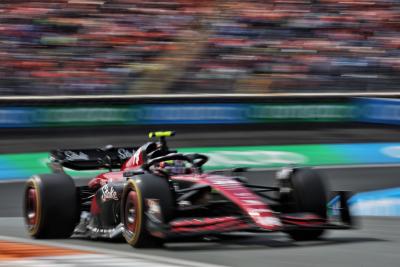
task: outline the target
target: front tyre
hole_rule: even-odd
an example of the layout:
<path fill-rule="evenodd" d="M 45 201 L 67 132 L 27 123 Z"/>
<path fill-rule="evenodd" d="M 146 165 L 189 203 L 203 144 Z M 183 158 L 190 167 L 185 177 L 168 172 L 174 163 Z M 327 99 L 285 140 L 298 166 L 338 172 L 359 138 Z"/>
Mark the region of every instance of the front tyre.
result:
<path fill-rule="evenodd" d="M 309 212 L 317 215 L 322 218 L 327 219 L 327 209 L 326 204 L 327 198 L 326 189 L 320 176 L 315 170 L 304 168 L 306 169 L 295 169 L 289 180 L 292 190 L 290 197 L 292 201 L 291 212 Z M 324 233 L 324 229 L 306 230 L 300 229 L 302 230 L 292 230 L 287 232 L 294 240 L 298 241 L 315 240 L 321 237 Z"/>
<path fill-rule="evenodd" d="M 44 174 L 32 176 L 27 182 L 24 193 L 23 210 L 25 221 L 29 235 L 35 238 L 66 238 L 70 237 L 78 221 L 79 215 L 79 209 L 77 191 L 73 181 L 71 177 L 65 174 Z"/>
<path fill-rule="evenodd" d="M 131 179 L 128 180 L 123 193 L 121 207 L 121 222 L 123 223 L 124 229 L 123 235 L 127 243 L 136 248 L 159 247 L 164 241 L 161 236 L 157 237 L 152 234 L 148 229 L 149 200 L 153 203 L 157 203 L 159 212 L 159 217 L 160 223 L 166 223 L 172 218 L 174 206 L 172 191 L 167 180 L 163 177 L 148 174 Z"/>

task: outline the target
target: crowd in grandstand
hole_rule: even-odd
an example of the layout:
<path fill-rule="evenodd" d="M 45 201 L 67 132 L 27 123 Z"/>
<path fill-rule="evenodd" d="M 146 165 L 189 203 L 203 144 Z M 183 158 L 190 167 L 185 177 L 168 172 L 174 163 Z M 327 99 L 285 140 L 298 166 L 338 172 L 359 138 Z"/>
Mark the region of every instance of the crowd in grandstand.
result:
<path fill-rule="evenodd" d="M 33 1 L 1 0 L 0 8 L 0 95 L 100 94 L 139 94 L 155 92 L 176 93 L 227 93 L 236 92 L 247 93 L 289 92 L 372 90 L 397 90 L 400 80 L 397 74 L 400 68 L 400 2 L 396 0 L 240 0 L 171 0 L 167 1 L 121 0 L 40 0 Z"/>

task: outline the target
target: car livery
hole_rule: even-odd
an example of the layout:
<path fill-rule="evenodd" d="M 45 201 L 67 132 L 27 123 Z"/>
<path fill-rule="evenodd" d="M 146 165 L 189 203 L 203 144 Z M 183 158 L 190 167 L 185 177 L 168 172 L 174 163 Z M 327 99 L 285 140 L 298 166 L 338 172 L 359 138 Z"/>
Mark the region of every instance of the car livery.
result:
<path fill-rule="evenodd" d="M 134 247 L 156 247 L 171 239 L 189 236 L 207 237 L 235 231 L 260 232 L 283 231 L 295 240 L 310 240 L 319 238 L 327 229 L 350 229 L 354 225 L 347 206 L 347 192 L 335 192 L 336 204 L 330 208 L 327 204 L 327 192 L 320 176 L 316 171 L 306 168 L 284 168 L 277 172 L 275 185 L 268 186 L 251 184 L 242 174 L 247 170 L 243 168 L 205 172 L 202 167 L 208 160 L 207 156 L 195 153 L 183 154 L 168 148 L 166 138 L 175 135 L 173 131 L 150 133 L 150 138 L 158 138 L 139 147 L 116 147 L 109 146 L 99 149 L 62 149 L 52 151 L 50 155 L 52 174 L 35 175 L 27 181 L 24 197 L 24 214 L 28 232 L 33 238 L 67 238 L 73 236 L 95 239 L 116 239 L 123 238 Z M 76 186 L 74 180 L 64 172 L 65 168 L 80 170 L 105 169 L 106 171 L 94 177 L 84 186 Z"/>

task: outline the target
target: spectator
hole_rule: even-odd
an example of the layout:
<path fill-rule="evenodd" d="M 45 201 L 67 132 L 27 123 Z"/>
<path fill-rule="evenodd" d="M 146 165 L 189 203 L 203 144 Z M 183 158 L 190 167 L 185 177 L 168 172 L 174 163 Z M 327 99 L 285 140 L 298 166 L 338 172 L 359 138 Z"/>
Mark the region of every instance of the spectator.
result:
<path fill-rule="evenodd" d="M 0 90 L 0 95 L 116 94 L 151 93 L 136 86 L 146 79 L 155 83 L 154 76 L 161 81 L 167 78 L 162 70 L 180 73 L 167 79 L 174 81 L 163 84 L 164 92 L 185 93 L 223 93 L 238 92 L 242 93 L 338 91 L 397 90 L 400 83 L 397 73 L 400 67 L 400 2 L 393 0 L 346 0 L 292 1 L 277 0 L 267 1 L 256 0 L 232 1 L 225 0 L 211 1 L 176 0 L 168 1 L 120 0 L 64 0 L 42 1 L 1 0 L 0 5 Z"/>

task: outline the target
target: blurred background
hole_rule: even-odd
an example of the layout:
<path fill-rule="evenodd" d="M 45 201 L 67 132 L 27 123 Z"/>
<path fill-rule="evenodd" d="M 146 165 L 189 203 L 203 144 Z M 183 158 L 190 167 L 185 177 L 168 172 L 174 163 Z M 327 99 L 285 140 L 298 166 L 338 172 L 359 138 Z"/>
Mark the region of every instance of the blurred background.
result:
<path fill-rule="evenodd" d="M 400 81 L 398 74 L 400 63 L 400 24 L 399 1 L 393 0 L 297 0 L 293 1 L 283 0 L 260 1 L 208 0 L 197 1 L 187 0 L 153 1 L 145 0 L 1 0 L 0 5 L 0 95 L 75 95 L 116 94 L 225 93 L 322 92 L 333 91 L 342 92 L 365 91 L 397 91 Z"/>

